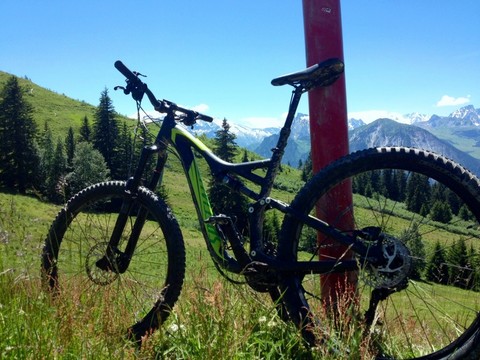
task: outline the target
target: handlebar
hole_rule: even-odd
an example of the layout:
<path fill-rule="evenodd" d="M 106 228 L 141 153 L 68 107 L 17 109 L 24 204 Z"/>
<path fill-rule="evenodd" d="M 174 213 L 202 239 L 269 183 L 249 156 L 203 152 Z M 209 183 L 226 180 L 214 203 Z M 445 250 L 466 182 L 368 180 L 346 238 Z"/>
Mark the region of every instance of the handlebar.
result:
<path fill-rule="evenodd" d="M 138 79 L 136 75 L 131 72 L 120 60 L 117 60 L 114 64 L 115 68 L 130 81 L 134 82 Z"/>
<path fill-rule="evenodd" d="M 131 93 L 134 100 L 141 101 L 144 94 L 146 94 L 150 102 L 156 111 L 164 113 L 171 113 L 180 112 L 187 116 L 182 121 L 187 125 L 193 125 L 197 119 L 209 122 L 213 121 L 212 117 L 199 113 L 193 110 L 183 108 L 170 101 L 166 100 L 159 101 L 147 85 L 141 81 L 138 76 L 141 75 L 137 72 L 133 72 L 126 67 L 120 60 L 117 60 L 114 65 L 119 72 L 126 77 L 127 84 L 126 88 L 120 87 L 116 87 L 114 89 L 123 88 L 125 94 L 127 95 Z"/>

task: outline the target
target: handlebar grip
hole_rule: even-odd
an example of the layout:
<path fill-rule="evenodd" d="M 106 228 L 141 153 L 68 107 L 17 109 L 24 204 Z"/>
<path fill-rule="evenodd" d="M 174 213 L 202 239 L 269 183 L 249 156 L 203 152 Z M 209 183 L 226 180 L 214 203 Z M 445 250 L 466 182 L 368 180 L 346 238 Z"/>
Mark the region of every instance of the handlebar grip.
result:
<path fill-rule="evenodd" d="M 114 64 L 115 68 L 121 73 L 129 80 L 134 81 L 138 79 L 120 60 L 117 60 Z"/>
<path fill-rule="evenodd" d="M 202 114 L 198 114 L 200 115 L 199 118 L 199 119 L 207 122 L 211 122 L 213 121 L 213 117 L 212 117 Z"/>

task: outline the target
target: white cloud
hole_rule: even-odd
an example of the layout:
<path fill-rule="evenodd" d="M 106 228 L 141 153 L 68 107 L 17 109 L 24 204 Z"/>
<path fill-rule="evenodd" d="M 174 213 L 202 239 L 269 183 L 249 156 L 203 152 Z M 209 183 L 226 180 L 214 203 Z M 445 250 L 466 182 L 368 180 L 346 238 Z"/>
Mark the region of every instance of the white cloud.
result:
<path fill-rule="evenodd" d="M 206 104 L 200 104 L 190 108 L 193 110 L 204 114 L 207 115 L 209 108 L 210 107 Z"/>
<path fill-rule="evenodd" d="M 367 124 L 381 118 L 389 118 L 401 123 L 410 123 L 409 119 L 406 119 L 402 114 L 385 110 L 366 110 L 368 111 L 348 112 L 348 119 L 359 119 L 363 120 Z"/>
<path fill-rule="evenodd" d="M 246 117 L 248 118 L 243 118 L 239 120 L 239 123 L 251 128 L 260 128 L 277 127 L 281 127 L 283 124 L 285 119 L 283 118 L 267 117 Z"/>
<path fill-rule="evenodd" d="M 442 97 L 436 104 L 437 107 L 452 106 L 456 106 L 465 104 L 470 102 L 470 94 L 466 97 L 461 97 L 455 98 L 447 95 L 443 95 Z"/>

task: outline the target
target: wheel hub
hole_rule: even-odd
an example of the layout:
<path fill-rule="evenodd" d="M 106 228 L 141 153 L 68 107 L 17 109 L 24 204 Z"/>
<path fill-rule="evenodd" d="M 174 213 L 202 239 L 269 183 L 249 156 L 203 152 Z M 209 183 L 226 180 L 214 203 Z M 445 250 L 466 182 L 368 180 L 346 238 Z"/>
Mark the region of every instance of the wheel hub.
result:
<path fill-rule="evenodd" d="M 405 282 L 412 267 L 411 253 L 404 243 L 394 237 L 384 234 L 380 234 L 381 238 L 381 252 L 384 259 L 385 260 L 383 265 L 377 266 L 370 264 L 366 265 L 364 273 L 366 283 L 373 287 L 378 289 L 383 288 L 393 289 L 398 287 Z"/>
<path fill-rule="evenodd" d="M 105 252 L 108 247 L 108 242 L 103 243 L 99 243 L 93 246 L 89 251 L 86 258 L 85 265 L 86 272 L 91 281 L 98 285 L 104 286 L 113 283 L 118 277 L 120 273 L 109 270 L 105 270 L 101 268 L 96 263 L 101 260 L 106 258 Z"/>

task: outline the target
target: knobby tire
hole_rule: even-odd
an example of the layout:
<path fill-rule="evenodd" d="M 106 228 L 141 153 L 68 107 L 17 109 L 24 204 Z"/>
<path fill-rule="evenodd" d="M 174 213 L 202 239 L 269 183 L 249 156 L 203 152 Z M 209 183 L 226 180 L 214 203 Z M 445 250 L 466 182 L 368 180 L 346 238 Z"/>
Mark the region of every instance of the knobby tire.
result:
<path fill-rule="evenodd" d="M 363 342 L 372 357 L 379 359 L 478 359 L 480 350 L 480 260 L 480 183 L 474 175 L 453 161 L 426 151 L 397 147 L 387 147 L 356 152 L 332 163 L 313 177 L 297 195 L 291 205 L 297 212 L 322 218 L 322 210 L 315 207 L 319 200 L 328 202 L 329 191 L 348 180 L 353 190 L 353 206 L 339 210 L 332 226 L 341 226 L 343 219 L 348 218 L 354 210 L 354 229 L 347 229 L 349 233 L 372 226 L 379 228 L 392 239 L 399 239 L 409 250 L 403 252 L 404 264 L 410 264 L 406 279 L 396 286 L 398 290 L 374 307 L 375 315 L 367 326 L 362 318 L 366 313 L 373 288 L 393 286 L 387 283 L 395 279 L 393 275 L 380 276 L 367 263 L 359 264 L 358 279 L 352 301 L 352 295 L 339 294 L 334 308 L 345 307 L 357 315 L 343 318 L 338 314 L 328 317 L 321 295 L 320 275 L 292 274 L 283 278 L 280 288 L 289 316 L 298 325 L 308 343 L 321 342 L 328 343 L 328 338 L 335 338 L 339 332 L 352 334 L 356 331 L 368 339 Z M 445 192 L 446 198 L 455 193 L 458 204 L 448 225 L 432 219 L 432 215 L 425 213 L 435 204 L 427 204 L 423 210 L 412 210 L 412 194 L 407 202 L 408 189 L 404 188 L 402 194 L 390 194 L 387 186 L 380 183 L 394 174 L 403 175 L 403 187 L 417 174 L 423 174 L 432 190 Z M 304 260 L 318 261 L 318 254 L 322 247 L 331 246 L 294 216 L 286 216 L 283 222 L 278 250 L 278 257 L 287 261 Z M 441 268 L 427 267 L 435 252 L 437 241 L 441 246 L 442 255 L 452 254 L 462 241 L 467 247 L 467 263 L 463 268 L 446 259 Z M 460 218 L 459 209 L 463 204 L 469 209 L 471 218 L 467 221 Z M 359 324 L 357 331 L 353 323 L 353 318 Z M 368 176 L 370 180 L 369 186 L 365 181 Z M 444 185 L 449 191 L 443 190 Z"/>
<path fill-rule="evenodd" d="M 134 195 L 126 190 L 126 183 L 122 181 L 109 181 L 90 186 L 73 196 L 59 213 L 50 228 L 42 254 L 42 273 L 45 286 L 60 301 L 75 301 L 76 311 L 91 311 L 97 313 L 94 326 L 99 327 L 108 327 L 108 331 L 115 331 L 111 328 L 117 328 L 119 333 L 127 334 L 132 340 L 139 342 L 143 336 L 150 333 L 161 325 L 168 316 L 181 291 L 185 272 L 185 249 L 182 235 L 178 224 L 171 211 L 164 201 L 151 191 L 140 187 Z M 96 262 L 104 256 L 122 201 L 128 197 L 134 200 L 133 207 L 122 235 L 119 250 L 127 241 L 138 209 L 144 208 L 149 211 L 128 269 L 122 274 L 111 271 L 98 269 Z"/>

